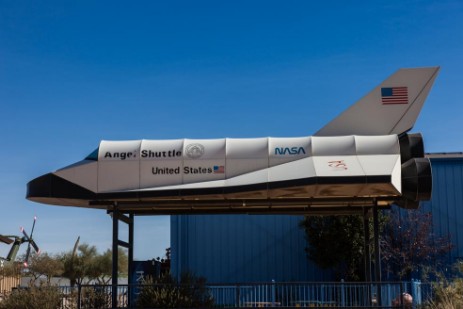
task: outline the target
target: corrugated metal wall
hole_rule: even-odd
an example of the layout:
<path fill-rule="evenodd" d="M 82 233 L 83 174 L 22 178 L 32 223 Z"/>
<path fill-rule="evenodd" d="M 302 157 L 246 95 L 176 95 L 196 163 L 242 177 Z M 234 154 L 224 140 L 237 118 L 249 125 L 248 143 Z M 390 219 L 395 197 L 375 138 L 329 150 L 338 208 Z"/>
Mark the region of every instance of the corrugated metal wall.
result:
<path fill-rule="evenodd" d="M 450 235 L 450 239 L 454 247 L 448 257 L 449 266 L 459 259 L 463 259 L 463 156 L 452 157 L 452 154 L 439 156 L 436 158 L 431 157 L 432 170 L 433 174 L 433 184 L 432 201 L 423 203 L 422 207 L 426 210 L 432 211 L 433 217 L 434 232 L 438 235 L 443 236 Z"/>
<path fill-rule="evenodd" d="M 206 277 L 209 283 L 231 283 L 269 281 L 273 279 L 277 281 L 302 281 L 329 280 L 329 273 L 317 269 L 307 258 L 304 250 L 306 245 L 303 230 L 299 228 L 299 222 L 304 218 L 300 216 L 270 215 L 261 216 L 251 215 L 193 215 L 189 216 L 171 216 L 172 273 L 178 274 L 184 271 L 192 271 L 198 275 Z"/>
<path fill-rule="evenodd" d="M 280 216 L 270 215 L 266 216 L 236 215 L 193 215 L 191 216 L 171 216 L 172 273 L 177 274 L 188 270 L 200 275 L 205 276 L 210 283 L 230 283 L 268 281 L 273 279 L 277 281 L 330 281 L 330 274 L 317 268 L 307 258 L 304 250 L 306 243 L 303 230 L 298 227 L 303 217 L 297 216 Z M 433 215 L 435 233 L 442 236 L 450 235 L 454 248 L 448 258 L 449 265 L 453 264 L 455 260 L 463 258 L 463 155 L 448 155 L 431 156 L 433 176 L 433 194 L 432 201 L 423 204 L 424 210 L 428 209 L 432 211 Z"/>
<path fill-rule="evenodd" d="M 19 274 L 18 276 L 1 276 L 0 279 L 0 293 L 5 294 L 9 294 L 12 290 L 12 289 L 17 287 L 20 285 L 20 281 L 21 281 Z"/>

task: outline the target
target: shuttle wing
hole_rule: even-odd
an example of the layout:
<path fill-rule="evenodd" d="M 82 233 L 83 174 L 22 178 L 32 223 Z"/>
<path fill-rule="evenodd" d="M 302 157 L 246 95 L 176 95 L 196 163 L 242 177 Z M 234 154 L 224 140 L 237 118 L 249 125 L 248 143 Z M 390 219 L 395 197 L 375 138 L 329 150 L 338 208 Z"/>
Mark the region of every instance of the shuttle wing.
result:
<path fill-rule="evenodd" d="M 412 68 L 400 69 L 365 96 L 317 132 L 315 136 L 360 135 L 376 135 L 401 134 L 412 129 L 437 75 L 440 67 L 429 67 L 427 68 Z"/>

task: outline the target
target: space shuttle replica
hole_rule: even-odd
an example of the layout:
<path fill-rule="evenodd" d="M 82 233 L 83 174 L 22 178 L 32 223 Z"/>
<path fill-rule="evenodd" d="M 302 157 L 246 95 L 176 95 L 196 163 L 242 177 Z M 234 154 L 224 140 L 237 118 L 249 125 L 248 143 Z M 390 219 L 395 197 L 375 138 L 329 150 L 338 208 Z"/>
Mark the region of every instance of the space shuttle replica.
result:
<path fill-rule="evenodd" d="M 432 178 L 430 162 L 425 156 L 421 134 L 409 134 L 438 73 L 439 67 L 400 69 L 365 96 L 312 136 L 292 138 L 275 138 L 271 137 L 244 139 L 239 138 L 109 141 L 102 141 L 97 149 L 81 161 L 28 182 L 27 199 L 46 204 L 108 209 L 115 206 L 126 212 L 154 214 L 233 213 L 312 213 L 349 212 L 373 205 L 387 207 L 394 203 L 405 208 L 417 208 L 420 202 L 431 198 Z"/>

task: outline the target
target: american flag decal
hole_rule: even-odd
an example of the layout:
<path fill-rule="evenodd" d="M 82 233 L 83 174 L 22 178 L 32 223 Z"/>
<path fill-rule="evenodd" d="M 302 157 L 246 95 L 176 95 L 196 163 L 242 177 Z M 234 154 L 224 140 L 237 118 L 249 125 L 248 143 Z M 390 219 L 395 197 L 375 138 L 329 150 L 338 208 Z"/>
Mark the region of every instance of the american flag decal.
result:
<path fill-rule="evenodd" d="M 225 171 L 225 167 L 223 166 L 214 166 L 213 168 L 214 174 L 223 174 Z"/>
<path fill-rule="evenodd" d="M 408 98 L 408 87 L 390 87 L 386 88 L 381 88 L 381 98 L 382 104 L 407 104 L 409 103 Z"/>

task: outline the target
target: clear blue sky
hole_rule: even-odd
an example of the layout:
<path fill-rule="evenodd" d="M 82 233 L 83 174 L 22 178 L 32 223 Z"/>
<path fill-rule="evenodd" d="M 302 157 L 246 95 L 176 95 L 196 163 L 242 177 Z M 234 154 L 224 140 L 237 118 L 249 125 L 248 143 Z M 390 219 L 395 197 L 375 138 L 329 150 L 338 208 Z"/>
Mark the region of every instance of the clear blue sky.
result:
<path fill-rule="evenodd" d="M 30 228 L 33 216 L 38 215 L 35 238 L 44 251 L 55 253 L 70 250 L 76 238 L 104 250 L 111 246 L 111 221 L 104 211 L 42 205 L 25 200 L 26 183 L 33 178 L 80 160 L 96 148 L 100 140 L 290 136 L 306 136 L 312 134 L 400 67 L 441 66 L 441 71 L 414 130 L 423 133 L 428 152 L 463 151 L 462 108 L 460 93 L 463 77 L 463 1 L 424 1 L 136 1 L 24 1 L 2 0 L 0 4 L 0 125 L 1 138 L 0 157 L 0 234 L 19 233 L 20 224 Z M 169 217 L 137 217 L 135 251 L 136 260 L 162 256 L 169 245 Z M 7 246 L 0 244 L 0 254 L 4 255 Z"/>

